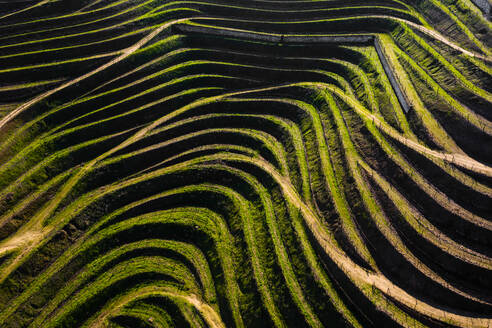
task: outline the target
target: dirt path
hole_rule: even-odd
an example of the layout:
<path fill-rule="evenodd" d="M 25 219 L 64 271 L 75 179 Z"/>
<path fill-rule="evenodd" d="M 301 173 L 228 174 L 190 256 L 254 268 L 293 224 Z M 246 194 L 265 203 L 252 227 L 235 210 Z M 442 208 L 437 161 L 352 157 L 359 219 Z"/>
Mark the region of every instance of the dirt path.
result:
<path fill-rule="evenodd" d="M 102 1 L 103 0 L 94 0 L 94 1 L 90 3 L 78 10 L 74 12 L 74 14 L 78 13 L 82 13 L 83 12 L 88 8 L 95 5 L 96 4 Z"/>
<path fill-rule="evenodd" d="M 466 55 L 486 61 L 492 64 L 492 58 L 485 56 L 463 48 L 450 40 L 441 34 L 435 31 L 429 29 L 423 26 L 407 20 L 401 18 L 385 15 L 367 15 L 363 17 L 374 18 L 389 19 L 403 23 L 408 25 L 433 38 Z M 210 26 L 218 30 L 224 30 L 242 32 L 246 32 L 254 34 L 258 34 L 276 36 L 284 36 L 283 34 L 259 32 L 239 29 L 231 28 L 223 28 Z M 318 37 L 322 39 L 323 35 L 300 35 L 294 34 L 296 36 L 303 37 L 309 37 L 310 39 Z M 222 18 L 213 18 L 213 19 L 225 21 L 235 21 L 234 19 Z M 190 19 L 191 20 L 212 19 L 212 17 L 208 18 L 204 17 L 198 17 Z M 294 36 L 293 34 L 287 34 L 290 36 Z"/>
<path fill-rule="evenodd" d="M 197 100 L 155 121 L 151 124 L 141 129 L 131 137 L 105 153 L 87 163 L 75 174 L 71 177 L 49 204 L 36 217 L 29 225 L 22 228 L 15 235 L 1 243 L 0 254 L 23 247 L 12 263 L 2 270 L 1 280 L 5 279 L 42 240 L 46 236 L 56 228 L 56 223 L 41 229 L 42 223 L 52 212 L 82 177 L 89 173 L 91 169 L 96 163 L 117 151 L 122 149 L 140 139 L 152 130 L 174 117 L 194 108 L 229 97 L 256 92 L 275 90 L 288 87 L 295 87 L 320 88 L 337 94 L 360 114 L 372 119 L 377 126 L 391 136 L 415 150 L 456 164 L 492 176 L 492 169 L 466 156 L 443 153 L 428 148 L 404 137 L 385 123 L 365 109 L 357 100 L 350 97 L 340 89 L 329 84 L 306 82 L 230 93 Z M 477 318 L 469 318 L 437 309 L 426 303 L 418 300 L 410 295 L 383 276 L 369 272 L 358 266 L 344 253 L 338 249 L 326 232 L 311 208 L 304 203 L 288 180 L 282 176 L 267 162 L 263 160 L 237 155 L 242 160 L 247 159 L 268 172 L 280 185 L 284 194 L 303 214 L 316 239 L 323 247 L 326 252 L 353 281 L 376 287 L 389 296 L 430 317 L 441 320 L 451 319 L 463 327 L 485 327 L 491 323 L 491 319 Z M 193 299 L 189 299 L 190 302 L 199 302 Z M 217 327 L 221 327 L 218 323 L 213 324 Z M 202 311 L 209 311 L 203 307 Z"/>
<path fill-rule="evenodd" d="M 6 243 L 0 248 L 0 258 L 4 254 L 16 249 L 23 245 L 28 245 L 40 239 L 43 234 L 37 230 L 33 229 L 34 230 L 27 230 L 25 233 L 17 234 Z"/>
<path fill-rule="evenodd" d="M 0 17 L 0 21 L 1 20 L 8 17 L 30 10 L 36 7 L 41 6 L 53 0 L 42 0 L 36 4 L 26 8 L 10 13 Z"/>
<path fill-rule="evenodd" d="M 191 305 L 197 309 L 210 327 L 215 328 L 226 328 L 220 316 L 211 306 L 204 302 L 195 294 L 186 294 L 183 292 L 176 291 L 170 288 L 160 287 L 154 287 L 144 287 L 124 297 L 120 300 L 112 307 L 103 312 L 93 320 L 93 323 L 88 327 L 93 328 L 101 328 L 106 326 L 106 320 L 114 313 L 125 306 L 130 302 L 136 300 L 134 299 L 155 295 L 179 299 Z"/>
<path fill-rule="evenodd" d="M 40 223 L 52 212 L 63 198 L 82 177 L 89 172 L 96 163 L 117 151 L 122 149 L 143 137 L 154 128 L 164 123 L 168 120 L 177 115 L 191 109 L 213 101 L 217 101 L 224 98 L 258 92 L 268 91 L 291 87 L 301 87 L 326 89 L 336 94 L 360 114 L 365 116 L 370 119 L 383 131 L 395 139 L 418 152 L 438 158 L 465 168 L 492 177 L 492 168 L 485 165 L 467 156 L 458 154 L 445 153 L 427 148 L 427 147 L 405 137 L 370 112 L 361 104 L 355 99 L 347 95 L 340 89 L 332 85 L 322 83 L 304 82 L 285 85 L 235 92 L 209 98 L 200 99 L 171 113 L 136 132 L 134 135 L 105 153 L 87 163 L 75 174 L 70 178 L 57 195 L 43 211 L 37 215 Z M 0 254 L 4 253 L 7 249 L 13 249 L 17 243 L 15 241 L 21 242 L 22 238 L 18 238 L 14 236 L 0 243 Z M 39 222 L 37 228 L 33 227 L 25 232 L 27 237 L 29 231 L 33 233 L 37 231 L 41 226 Z M 148 39 L 152 38 L 149 34 Z M 176 21 L 168 24 L 176 23 Z M 188 20 L 184 19 L 179 21 Z"/>
<path fill-rule="evenodd" d="M 492 63 L 492 58 L 473 52 L 463 48 L 450 40 L 441 34 L 433 30 L 431 30 L 423 26 L 401 18 L 394 17 L 382 15 L 372 15 L 367 17 L 392 19 L 406 24 L 433 38 L 447 45 L 452 48 L 465 54 L 472 57 L 481 59 L 490 63 Z"/>
<path fill-rule="evenodd" d="M 123 50 L 121 55 L 117 57 L 105 64 L 79 77 L 69 81 L 32 99 L 18 107 L 0 120 L 0 129 L 6 124 L 22 112 L 39 102 L 57 92 L 73 85 L 85 79 L 94 75 L 115 64 L 124 60 L 165 29 L 174 24 L 180 23 L 189 20 L 185 18 L 172 21 L 158 27 L 138 42 L 132 46 Z"/>
<path fill-rule="evenodd" d="M 0 254 L 14 251 L 24 245 L 29 240 L 29 246 L 23 248 L 13 261 L 0 272 L 0 282 L 4 280 L 23 260 L 26 255 L 35 248 L 37 244 L 55 228 L 56 223 L 43 228 L 43 223 L 51 214 L 79 180 L 89 173 L 93 166 L 101 160 L 139 140 L 153 129 L 180 114 L 192 109 L 224 98 L 258 92 L 276 90 L 289 87 L 317 88 L 331 91 L 345 101 L 359 113 L 371 119 L 385 133 L 409 147 L 423 154 L 432 156 L 485 175 L 492 177 L 492 168 L 463 155 L 445 153 L 433 150 L 405 137 L 367 110 L 355 99 L 345 94 L 343 90 L 329 84 L 308 82 L 300 82 L 287 85 L 235 92 L 197 100 L 155 121 L 151 124 L 142 128 L 131 137 L 98 157 L 88 162 L 69 179 L 54 198 L 25 226 L 20 229 L 16 234 L 0 243 Z M 155 31 L 145 39 L 150 39 L 157 33 Z M 168 24 L 177 23 L 175 21 Z"/>
<path fill-rule="evenodd" d="M 353 262 L 348 256 L 335 245 L 323 226 L 310 207 L 306 205 L 286 178 L 281 175 L 270 163 L 262 159 L 252 158 L 248 158 L 242 155 L 232 156 L 242 161 L 246 161 L 251 162 L 260 167 L 271 175 L 280 186 L 285 197 L 291 201 L 301 212 L 314 236 L 329 257 L 330 256 L 343 272 L 345 272 L 354 282 L 368 286 L 372 285 L 388 296 L 429 317 L 446 322 L 450 321 L 462 327 L 487 327 L 492 323 L 492 319 L 472 317 L 468 317 L 442 310 L 437 308 L 410 295 L 405 291 L 391 282 L 385 276 L 367 271 Z"/>
<path fill-rule="evenodd" d="M 61 85 L 54 89 L 48 91 L 21 105 L 0 120 L 0 129 L 19 114 L 35 104 L 59 91 L 75 84 L 125 59 L 165 29 L 174 24 L 185 22 L 190 20 L 190 18 L 184 18 L 169 22 L 157 28 L 138 42 L 132 46 L 123 50 L 120 56 L 88 73 L 77 78 L 69 81 Z M 428 35 L 467 55 L 487 61 L 492 63 L 492 59 L 470 51 L 463 48 L 450 41 L 440 34 L 415 23 L 399 18 L 382 15 L 371 15 L 370 17 L 375 18 L 392 19 L 404 23 L 417 29 L 423 33 Z M 206 17 L 196 17 L 192 20 L 211 19 Z M 34 6 L 38 6 L 51 0 L 46 0 Z M 231 19 L 217 19 L 231 21 Z"/>
<path fill-rule="evenodd" d="M 307 83 L 299 83 L 296 85 L 304 85 L 307 87 L 312 87 L 314 86 L 322 89 L 326 89 L 334 93 L 353 108 L 361 115 L 363 115 L 372 120 L 376 126 L 389 135 L 400 142 L 418 152 L 438 158 L 476 172 L 492 177 L 492 167 L 487 166 L 475 160 L 468 156 L 460 154 L 446 153 L 430 149 L 427 147 L 403 136 L 385 122 L 380 120 L 380 118 L 370 112 L 361 104 L 355 99 L 347 95 L 340 89 L 332 85 L 320 83 L 305 82 Z"/>

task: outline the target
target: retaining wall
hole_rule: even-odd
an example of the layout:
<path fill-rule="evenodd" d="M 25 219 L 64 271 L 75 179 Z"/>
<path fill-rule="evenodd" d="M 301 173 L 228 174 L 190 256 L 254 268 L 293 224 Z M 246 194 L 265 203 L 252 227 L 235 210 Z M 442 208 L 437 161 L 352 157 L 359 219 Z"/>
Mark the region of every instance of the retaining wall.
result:
<path fill-rule="evenodd" d="M 388 77 L 391 84 L 395 92 L 399 102 L 405 112 L 408 113 L 411 108 L 408 102 L 406 97 L 402 91 L 400 85 L 397 80 L 395 75 L 386 58 L 382 50 L 377 38 L 375 39 L 374 45 L 379 58 L 381 62 L 385 72 Z"/>
<path fill-rule="evenodd" d="M 179 33 L 190 34 L 203 34 L 217 36 L 224 36 L 257 41 L 263 41 L 275 43 L 324 43 L 347 44 L 374 44 L 377 53 L 386 74 L 402 108 L 407 114 L 412 107 L 411 107 L 397 80 L 395 75 L 384 54 L 377 38 L 373 35 L 324 36 L 320 35 L 299 35 L 265 34 L 248 31 L 232 30 L 184 24 L 177 24 L 172 28 Z"/>
<path fill-rule="evenodd" d="M 272 34 L 260 33 L 238 30 L 230 30 L 222 28 L 214 28 L 202 26 L 197 26 L 185 24 L 176 24 L 173 28 L 180 33 L 191 34 L 204 34 L 216 36 L 228 36 L 242 39 L 264 41 L 276 43 L 325 43 L 348 44 L 372 44 L 374 41 L 374 36 L 372 35 L 335 36 L 311 35 L 294 35 Z"/>
<path fill-rule="evenodd" d="M 246 31 L 232 30 L 220 28 L 213 28 L 201 26 L 197 26 L 185 24 L 178 24 L 173 26 L 173 30 L 186 34 L 204 34 L 214 36 L 225 36 L 257 41 L 265 41 L 269 42 L 278 43 L 282 42 L 282 36 L 273 34 L 263 34 Z"/>

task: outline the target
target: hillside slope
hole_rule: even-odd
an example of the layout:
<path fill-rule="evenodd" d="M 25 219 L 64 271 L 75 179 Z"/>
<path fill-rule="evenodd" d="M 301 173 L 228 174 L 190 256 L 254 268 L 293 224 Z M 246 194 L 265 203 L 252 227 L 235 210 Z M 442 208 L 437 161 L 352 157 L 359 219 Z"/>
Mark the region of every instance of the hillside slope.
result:
<path fill-rule="evenodd" d="M 26 1 L 0 3 L 0 327 L 492 327 L 492 24 L 485 8 L 470 0 L 320 0 L 312 1 L 222 0 L 174 1 L 140 0 Z"/>

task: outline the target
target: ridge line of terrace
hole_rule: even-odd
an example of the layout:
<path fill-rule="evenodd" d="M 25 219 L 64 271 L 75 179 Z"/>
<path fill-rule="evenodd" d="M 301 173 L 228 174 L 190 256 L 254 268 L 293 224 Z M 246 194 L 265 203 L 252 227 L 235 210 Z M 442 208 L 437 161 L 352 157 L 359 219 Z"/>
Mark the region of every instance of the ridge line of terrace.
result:
<path fill-rule="evenodd" d="M 375 37 L 373 34 L 334 35 L 303 35 L 283 34 L 259 32 L 243 30 L 223 28 L 220 29 L 216 28 L 198 25 L 193 25 L 180 23 L 173 26 L 172 29 L 183 34 L 205 34 L 213 36 L 225 36 L 236 37 L 241 39 L 257 41 L 265 41 L 275 43 L 344 43 L 373 44 Z"/>
<path fill-rule="evenodd" d="M 204 34 L 214 36 L 218 36 L 233 37 L 245 40 L 256 41 L 262 41 L 274 43 L 289 44 L 321 43 L 369 45 L 373 45 L 379 58 L 381 63 L 400 104 L 407 114 L 413 108 L 409 103 L 397 80 L 395 75 L 384 54 L 378 41 L 378 37 L 373 34 L 334 35 L 301 35 L 285 34 L 267 33 L 233 29 L 220 29 L 204 26 L 184 24 L 177 24 L 172 27 L 174 31 L 184 34 Z"/>

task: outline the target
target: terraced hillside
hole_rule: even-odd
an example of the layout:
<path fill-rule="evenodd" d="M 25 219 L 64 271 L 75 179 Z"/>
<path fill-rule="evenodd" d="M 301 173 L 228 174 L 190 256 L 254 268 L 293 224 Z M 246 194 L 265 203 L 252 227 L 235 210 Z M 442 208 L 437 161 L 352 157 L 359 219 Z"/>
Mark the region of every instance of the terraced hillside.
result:
<path fill-rule="evenodd" d="M 318 0 L 312 1 L 228 0 L 161 1 L 157 0 L 25 0 L 0 2 L 0 327 L 492 327 L 492 26 L 486 0 Z"/>

